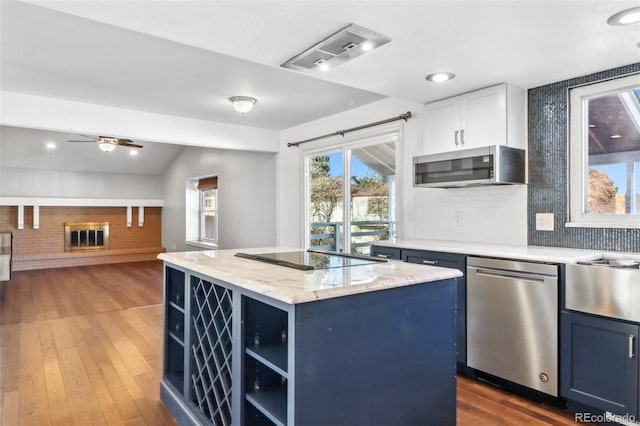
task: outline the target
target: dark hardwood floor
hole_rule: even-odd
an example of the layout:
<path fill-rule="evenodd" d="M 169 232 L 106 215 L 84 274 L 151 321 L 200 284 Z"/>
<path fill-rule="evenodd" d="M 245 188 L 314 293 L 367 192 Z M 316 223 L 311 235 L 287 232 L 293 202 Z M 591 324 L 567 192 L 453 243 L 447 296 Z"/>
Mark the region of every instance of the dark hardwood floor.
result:
<path fill-rule="evenodd" d="M 0 304 L 0 426 L 24 425 L 176 425 L 159 400 L 158 393 L 162 367 L 162 269 L 160 261 L 127 264 L 108 265 L 16 272 L 11 281 L 5 283 Z M 457 425 L 574 425 L 573 416 L 558 409 L 539 404 L 461 376 L 458 380 Z"/>

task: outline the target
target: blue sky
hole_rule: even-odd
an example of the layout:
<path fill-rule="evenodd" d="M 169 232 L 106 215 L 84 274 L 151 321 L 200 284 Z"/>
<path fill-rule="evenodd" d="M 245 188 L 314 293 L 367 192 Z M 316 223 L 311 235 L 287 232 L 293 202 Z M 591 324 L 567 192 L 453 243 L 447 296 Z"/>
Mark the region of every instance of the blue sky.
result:
<path fill-rule="evenodd" d="M 343 164 L 343 156 L 341 151 L 337 153 L 329 154 L 329 163 L 330 169 L 329 176 L 342 176 Z M 352 156 L 351 172 L 352 176 L 360 177 L 364 177 L 369 175 L 370 169 L 364 164 L 354 156 Z"/>
<path fill-rule="evenodd" d="M 614 181 L 614 185 L 618 187 L 618 194 L 625 194 L 627 190 L 626 187 L 626 164 L 613 164 L 609 165 L 601 165 L 595 166 L 592 168 L 603 171 Z M 636 189 L 640 191 L 640 164 L 636 164 L 636 169 L 635 173 L 636 183 Z"/>

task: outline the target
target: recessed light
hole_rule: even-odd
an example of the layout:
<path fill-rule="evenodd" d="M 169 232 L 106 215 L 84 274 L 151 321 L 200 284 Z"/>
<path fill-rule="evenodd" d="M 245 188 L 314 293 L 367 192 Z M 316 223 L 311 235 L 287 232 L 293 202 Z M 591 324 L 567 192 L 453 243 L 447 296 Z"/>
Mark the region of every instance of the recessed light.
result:
<path fill-rule="evenodd" d="M 613 139 L 617 139 L 622 138 L 622 135 L 618 134 L 613 134 L 615 135 L 611 135 L 610 138 Z"/>
<path fill-rule="evenodd" d="M 132 150 L 130 150 L 129 153 L 130 156 L 136 156 L 138 155 L 138 151 Z"/>
<path fill-rule="evenodd" d="M 49 143 L 46 143 L 45 147 L 48 149 L 52 150 L 56 148 L 57 146 L 56 144 L 52 142 L 47 142 Z"/>
<path fill-rule="evenodd" d="M 319 59 L 314 62 L 315 65 L 319 70 L 324 72 L 329 70 L 330 67 L 328 63 L 325 59 Z"/>
<path fill-rule="evenodd" d="M 634 24 L 640 22 L 640 7 L 635 7 L 628 9 L 624 10 L 617 13 L 608 18 L 607 22 L 609 25 L 618 26 L 629 25 Z"/>
<path fill-rule="evenodd" d="M 426 80 L 428 81 L 435 82 L 443 82 L 455 78 L 455 74 L 448 72 L 435 72 L 437 73 L 433 73 L 426 76 Z"/>
<path fill-rule="evenodd" d="M 364 51 L 369 51 L 373 49 L 373 43 L 369 41 L 366 41 L 368 42 L 364 42 L 361 46 L 361 49 Z"/>

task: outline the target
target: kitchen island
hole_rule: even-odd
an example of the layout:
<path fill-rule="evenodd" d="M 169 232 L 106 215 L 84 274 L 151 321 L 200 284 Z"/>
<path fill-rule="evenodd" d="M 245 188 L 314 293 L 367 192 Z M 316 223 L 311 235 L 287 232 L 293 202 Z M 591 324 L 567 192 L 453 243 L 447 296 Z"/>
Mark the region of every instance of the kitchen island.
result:
<path fill-rule="evenodd" d="M 455 384 L 455 278 L 462 274 L 456 270 L 398 262 L 361 262 L 355 266 L 329 267 L 303 271 L 235 256 L 237 249 L 159 254 L 165 265 L 165 332 L 164 372 L 160 387 L 161 399 L 179 424 L 288 425 L 455 424 L 456 389 Z M 244 249 L 243 253 L 290 252 L 296 249 Z"/>

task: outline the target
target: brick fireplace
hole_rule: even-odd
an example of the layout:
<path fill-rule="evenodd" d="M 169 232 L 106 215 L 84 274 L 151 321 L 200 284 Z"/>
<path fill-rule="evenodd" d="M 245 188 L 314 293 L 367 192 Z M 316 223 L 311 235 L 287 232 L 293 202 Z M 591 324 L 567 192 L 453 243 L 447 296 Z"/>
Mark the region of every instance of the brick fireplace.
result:
<path fill-rule="evenodd" d="M 13 271 L 59 267 L 143 261 L 156 259 L 158 253 L 167 251 L 162 247 L 161 230 L 161 207 L 144 207 L 144 223 L 142 227 L 135 223 L 131 226 L 127 226 L 127 207 L 93 207 L 41 206 L 39 210 L 39 229 L 33 229 L 33 207 L 24 206 L 24 229 L 17 229 L 18 217 L 18 208 L 14 206 L 0 206 L 0 231 L 9 231 L 13 233 Z M 65 250 L 65 225 L 69 225 L 70 237 L 69 250 Z M 108 224 L 108 231 L 99 235 L 97 227 L 86 224 Z M 101 240 L 104 247 L 98 248 L 95 243 Z M 137 208 L 133 207 L 133 216 L 137 216 Z M 108 234 L 108 241 L 105 245 L 105 238 Z M 75 240 L 78 247 L 72 247 Z M 77 232 L 74 238 L 72 229 Z M 85 224 L 77 228 L 76 224 Z"/>

